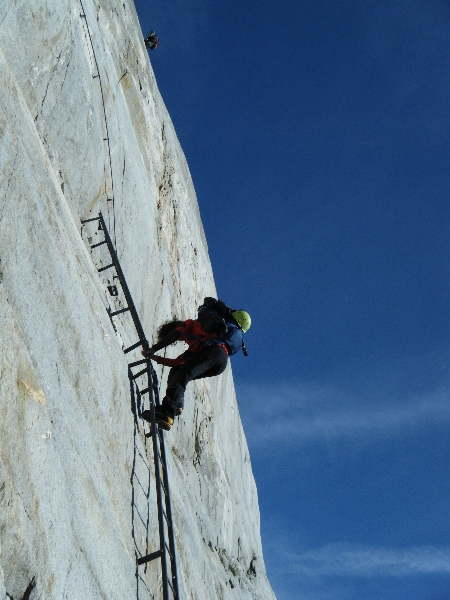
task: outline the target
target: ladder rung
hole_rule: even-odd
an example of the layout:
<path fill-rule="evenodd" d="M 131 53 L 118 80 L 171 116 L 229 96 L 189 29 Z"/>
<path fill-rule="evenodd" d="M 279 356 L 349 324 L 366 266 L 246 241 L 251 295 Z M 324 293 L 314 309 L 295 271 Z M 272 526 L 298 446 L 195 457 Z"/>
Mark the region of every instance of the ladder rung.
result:
<path fill-rule="evenodd" d="M 95 248 L 104 244 L 106 244 L 106 240 L 103 241 L 98 243 L 97 243 L 89 247 L 92 249 Z"/>
<path fill-rule="evenodd" d="M 122 351 L 126 354 L 138 347 L 144 344 L 144 341 L 140 341 L 136 343 L 129 347 Z"/>
<path fill-rule="evenodd" d="M 92 218 L 84 220 L 81 221 L 82 224 L 94 221 L 99 221 L 99 217 L 95 217 L 97 218 Z"/>
<path fill-rule="evenodd" d="M 144 395 L 144 394 L 148 393 L 149 389 L 150 388 L 146 388 L 142 390 L 140 390 L 140 395 Z"/>
<path fill-rule="evenodd" d="M 140 371 L 136 374 L 133 374 L 133 379 L 136 379 L 147 372 L 147 369 L 143 369 L 145 370 Z"/>
<path fill-rule="evenodd" d="M 132 310 L 128 307 L 122 309 L 121 310 L 115 311 L 111 313 L 110 312 L 110 317 L 117 316 L 115 315 L 121 314 L 130 310 Z"/>
<path fill-rule="evenodd" d="M 159 550 L 155 552 L 140 558 L 137 560 L 137 564 L 140 565 L 144 564 L 153 560 L 159 558 L 163 555 L 163 550 Z"/>
<path fill-rule="evenodd" d="M 108 265 L 99 269 L 98 268 L 98 272 L 101 272 L 106 270 L 112 267 L 114 267 L 114 263 L 112 263 Z"/>
<path fill-rule="evenodd" d="M 130 364 L 128 366 L 131 368 L 142 364 L 147 363 L 147 359 L 143 359 L 143 360 L 136 361 L 132 363 L 128 363 Z"/>

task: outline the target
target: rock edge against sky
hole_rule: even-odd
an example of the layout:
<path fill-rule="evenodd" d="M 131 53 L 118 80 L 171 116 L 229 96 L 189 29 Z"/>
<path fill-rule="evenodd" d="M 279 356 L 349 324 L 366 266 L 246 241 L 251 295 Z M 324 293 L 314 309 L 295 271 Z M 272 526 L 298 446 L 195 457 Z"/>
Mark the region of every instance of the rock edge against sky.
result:
<path fill-rule="evenodd" d="M 121 302 L 106 294 L 106 285 L 114 283 L 111 273 L 98 273 L 96 267 L 106 264 L 107 254 L 89 252 L 88 245 L 100 239 L 95 227 L 82 226 L 81 221 L 103 212 L 117 247 L 119 258 L 149 341 L 160 323 L 169 317 L 190 318 L 204 296 L 216 294 L 208 252 L 189 169 L 156 85 L 132 2 L 110 0 L 41 0 L 4 3 L 0 8 L 0 136 L 0 272 L 0 412 L 0 598 L 76 599 L 150 597 L 136 582 L 135 548 L 144 538 L 136 518 L 133 536 L 130 475 L 136 453 L 152 458 L 142 436 L 135 437 L 127 367 L 123 346 L 133 343 L 133 328 L 125 315 L 116 318 L 117 332 L 112 326 L 105 308 Z M 260 539 L 257 493 L 235 396 L 230 367 L 220 379 L 197 382 L 187 393 L 186 411 L 166 440 L 177 550 L 181 598 L 266 599 L 275 598 L 266 577 Z M 159 560 L 140 573 L 146 585 L 159 597 Z M 150 497 L 150 544 L 157 545 L 156 500 Z M 162 386 L 168 372 L 159 368 Z"/>

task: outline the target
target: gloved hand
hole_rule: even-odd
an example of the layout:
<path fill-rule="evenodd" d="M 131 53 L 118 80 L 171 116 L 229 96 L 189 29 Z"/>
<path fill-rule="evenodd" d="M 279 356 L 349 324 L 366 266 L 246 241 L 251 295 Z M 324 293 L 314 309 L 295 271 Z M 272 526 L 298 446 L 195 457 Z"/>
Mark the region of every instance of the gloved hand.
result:
<path fill-rule="evenodd" d="M 148 358 L 154 355 L 155 353 L 154 346 L 151 346 L 151 347 L 147 349 L 143 349 L 141 353 L 146 358 Z"/>

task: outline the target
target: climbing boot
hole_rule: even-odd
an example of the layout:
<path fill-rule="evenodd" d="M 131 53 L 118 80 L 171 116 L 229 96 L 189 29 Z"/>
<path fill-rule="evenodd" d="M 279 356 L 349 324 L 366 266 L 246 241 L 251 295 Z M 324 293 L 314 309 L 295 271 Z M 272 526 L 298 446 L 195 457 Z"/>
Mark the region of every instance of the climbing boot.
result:
<path fill-rule="evenodd" d="M 174 420 L 168 410 L 163 406 L 156 406 L 155 409 L 155 420 L 158 426 L 168 431 L 171 429 Z M 141 417 L 145 420 L 150 423 L 152 422 L 150 410 L 146 410 L 141 413 Z"/>
<path fill-rule="evenodd" d="M 151 411 L 149 410 L 144 410 L 140 415 L 143 419 L 150 423 L 152 422 L 151 415 Z"/>
<path fill-rule="evenodd" d="M 170 397 L 166 396 L 163 399 L 161 407 L 168 410 L 170 415 L 173 412 L 168 408 L 170 405 Z M 182 413 L 183 412 L 183 408 L 179 406 L 178 406 L 175 413 L 175 416 L 180 416 Z"/>
<path fill-rule="evenodd" d="M 155 419 L 159 427 L 168 431 L 170 431 L 174 421 L 174 418 L 168 409 L 164 406 L 156 406 L 155 409 Z"/>

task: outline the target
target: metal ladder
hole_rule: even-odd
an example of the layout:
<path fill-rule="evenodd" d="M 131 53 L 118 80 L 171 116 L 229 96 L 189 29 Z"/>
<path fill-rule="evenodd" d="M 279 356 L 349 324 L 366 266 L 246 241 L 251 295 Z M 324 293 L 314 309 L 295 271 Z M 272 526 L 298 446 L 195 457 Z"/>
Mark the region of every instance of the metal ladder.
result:
<path fill-rule="evenodd" d="M 155 417 L 155 406 L 160 405 L 158 378 L 150 360 L 144 359 L 128 363 L 128 372 L 132 397 L 132 406 L 135 422 L 135 435 L 139 428 L 138 418 L 143 411 L 144 401 L 148 398 L 151 414 L 151 428 L 149 433 L 145 434 L 145 439 L 152 437 L 156 494 L 158 510 L 159 540 L 159 549 L 144 555 L 136 551 L 136 576 L 139 582 L 139 568 L 156 559 L 161 559 L 163 600 L 179 600 L 178 582 L 174 535 L 164 439 L 162 430 L 156 426 Z M 127 313 L 131 315 L 137 335 L 138 341 L 122 351 L 127 354 L 141 346 L 144 350 L 149 350 L 149 344 L 146 338 L 135 306 L 118 259 L 117 254 L 107 229 L 102 213 L 100 212 L 99 217 L 83 220 L 81 224 L 98 221 L 98 230 L 103 232 L 104 240 L 89 246 L 91 250 L 106 245 L 112 263 L 97 269 L 99 273 L 110 269 L 114 269 L 126 300 L 126 306 L 118 310 L 107 309 L 110 319 L 116 331 L 116 327 L 113 319 L 117 315 Z M 109 284 L 108 289 L 111 296 L 118 296 L 117 286 Z M 144 387 L 139 388 L 136 382 L 141 377 L 145 382 Z M 139 483 L 148 501 L 150 490 L 146 493 L 140 481 Z M 135 470 L 136 454 L 135 448 L 135 459 L 133 463 L 133 475 Z M 147 520 L 147 548 L 148 546 L 148 518 Z M 143 369 L 134 370 L 143 365 Z M 138 515 L 143 523 L 142 515 Z"/>

